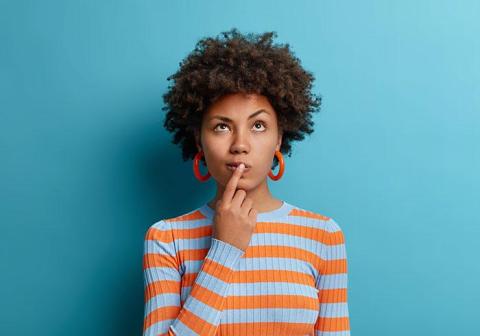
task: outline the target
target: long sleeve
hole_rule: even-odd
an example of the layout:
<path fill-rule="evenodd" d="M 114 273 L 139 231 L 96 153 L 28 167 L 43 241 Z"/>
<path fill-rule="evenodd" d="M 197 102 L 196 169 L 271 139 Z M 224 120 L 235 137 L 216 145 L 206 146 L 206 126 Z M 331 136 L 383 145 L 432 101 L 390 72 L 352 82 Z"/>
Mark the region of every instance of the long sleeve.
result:
<path fill-rule="evenodd" d="M 323 236 L 322 243 L 323 248 L 319 255 L 323 261 L 316 281 L 316 285 L 320 307 L 319 314 L 314 327 L 315 332 L 315 336 L 349 336 L 350 332 L 349 313 L 347 299 L 347 259 L 344 236 L 342 231 L 338 224 L 331 218 L 328 218 L 327 225 Z"/>
<path fill-rule="evenodd" d="M 150 227 L 146 232 L 143 259 L 145 302 L 143 336 L 172 335 L 192 336 L 215 335 L 216 331 L 219 326 L 226 295 L 235 268 L 244 251 L 232 245 L 212 237 L 211 245 L 189 293 L 182 308 L 180 299 L 181 287 L 180 266 L 170 223 L 165 220 L 161 220 Z"/>

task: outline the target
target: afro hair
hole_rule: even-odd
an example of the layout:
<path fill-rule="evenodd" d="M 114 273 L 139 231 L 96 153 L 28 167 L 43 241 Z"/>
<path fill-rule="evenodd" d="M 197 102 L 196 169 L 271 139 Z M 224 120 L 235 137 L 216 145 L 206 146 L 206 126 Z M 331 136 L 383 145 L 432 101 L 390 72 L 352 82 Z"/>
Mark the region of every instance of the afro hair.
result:
<path fill-rule="evenodd" d="M 183 161 L 192 160 L 197 152 L 195 135 L 201 128 L 202 117 L 207 108 L 225 94 L 234 93 L 254 93 L 262 95 L 267 98 L 277 114 L 278 127 L 282 134 L 282 144 L 280 150 L 282 154 L 291 156 L 291 143 L 295 140 L 303 140 L 305 135 L 313 132 L 312 112 L 320 111 L 321 96 L 310 93 L 314 75 L 302 68 L 300 61 L 289 48 L 289 44 L 274 44 L 272 40 L 278 34 L 273 31 L 260 34 L 241 34 L 236 27 L 222 32 L 214 38 L 204 37 L 198 41 L 193 51 L 179 63 L 180 67 L 178 71 L 166 79 L 175 81 L 163 96 L 165 106 L 161 109 L 166 112 L 164 127 L 174 135 L 172 144 L 181 144 Z M 272 168 L 277 167 L 278 161 L 275 156 Z M 201 161 L 205 164 L 203 156 Z"/>

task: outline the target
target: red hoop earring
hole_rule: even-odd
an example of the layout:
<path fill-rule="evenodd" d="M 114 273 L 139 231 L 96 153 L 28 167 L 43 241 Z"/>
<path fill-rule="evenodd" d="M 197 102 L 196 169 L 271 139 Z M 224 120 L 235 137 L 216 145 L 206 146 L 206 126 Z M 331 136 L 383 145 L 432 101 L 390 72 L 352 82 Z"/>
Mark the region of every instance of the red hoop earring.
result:
<path fill-rule="evenodd" d="M 193 167 L 194 174 L 197 179 L 202 182 L 207 181 L 210 177 L 211 176 L 209 172 L 207 170 L 207 174 L 202 176 L 199 168 L 200 160 L 203 154 L 203 151 L 199 151 L 195 156 L 194 160 Z"/>
<path fill-rule="evenodd" d="M 273 175 L 272 171 L 269 172 L 268 176 L 273 180 L 279 180 L 282 176 L 284 172 L 285 168 L 283 156 L 281 152 L 279 151 L 275 151 L 275 156 L 277 157 L 280 166 L 279 171 L 277 175 Z"/>

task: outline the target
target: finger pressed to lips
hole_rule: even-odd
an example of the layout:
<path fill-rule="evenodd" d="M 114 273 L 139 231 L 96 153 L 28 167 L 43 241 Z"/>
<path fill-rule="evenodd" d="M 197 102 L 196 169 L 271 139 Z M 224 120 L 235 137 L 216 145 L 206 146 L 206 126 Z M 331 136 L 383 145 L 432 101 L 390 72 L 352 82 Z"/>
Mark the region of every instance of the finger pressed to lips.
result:
<path fill-rule="evenodd" d="M 226 204 L 230 203 L 235 193 L 237 184 L 240 179 L 243 172 L 241 170 L 240 168 L 238 172 L 234 171 L 228 181 L 224 192 L 222 196 L 222 202 L 223 200 Z"/>
<path fill-rule="evenodd" d="M 235 167 L 236 166 L 232 166 L 227 164 L 226 166 L 228 170 L 235 171 L 237 170 L 239 166 Z M 243 172 L 246 172 L 250 170 L 250 167 L 245 167 L 244 165 Z"/>

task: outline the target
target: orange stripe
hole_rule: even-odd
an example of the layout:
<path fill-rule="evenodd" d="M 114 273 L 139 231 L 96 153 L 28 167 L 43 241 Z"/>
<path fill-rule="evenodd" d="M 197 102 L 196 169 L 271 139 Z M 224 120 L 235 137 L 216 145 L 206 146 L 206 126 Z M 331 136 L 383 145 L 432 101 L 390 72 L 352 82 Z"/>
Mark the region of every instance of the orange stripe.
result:
<path fill-rule="evenodd" d="M 241 258 L 254 258 L 269 257 L 288 258 L 300 260 L 311 264 L 318 269 L 326 269 L 322 274 L 328 274 L 345 273 L 347 270 L 347 258 L 330 260 L 323 260 L 316 254 L 306 250 L 294 247 L 282 246 L 261 245 L 259 246 L 249 246 Z M 208 252 L 208 249 L 192 249 L 190 250 L 183 250 L 179 251 L 179 259 L 183 261 L 193 261 L 204 260 Z"/>
<path fill-rule="evenodd" d="M 179 251 L 178 252 L 178 256 L 179 260 L 186 261 L 193 261 L 204 260 L 209 250 L 210 249 L 203 248 L 205 249 L 183 249 Z"/>
<path fill-rule="evenodd" d="M 334 332 L 341 331 L 350 330 L 350 326 L 349 319 L 348 317 L 319 317 L 316 324 L 315 323 L 316 330 L 322 331 L 325 332 Z"/>
<path fill-rule="evenodd" d="M 344 243 L 344 237 L 342 231 L 329 232 L 319 227 L 306 227 L 301 225 L 281 222 L 258 222 L 253 233 L 258 233 L 287 234 L 296 237 L 311 239 L 327 245 L 335 245 Z M 183 229 L 173 228 L 175 239 L 194 239 L 211 237 L 212 233 L 212 228 L 211 224 L 200 227 Z M 152 227 L 152 233 L 147 235 L 147 239 L 156 239 L 168 243 L 172 241 L 172 234 L 169 232 L 159 230 Z"/>
<path fill-rule="evenodd" d="M 180 309 L 180 307 L 174 306 L 170 306 L 166 307 L 162 307 L 154 310 L 147 315 L 144 320 L 144 330 L 156 323 L 159 322 L 169 319 L 176 319 L 179 313 Z"/>
<path fill-rule="evenodd" d="M 317 241 L 323 244 L 328 245 L 335 245 L 339 244 L 344 243 L 344 239 L 342 231 L 329 232 L 319 227 L 318 228 L 312 227 L 308 227 L 296 224 L 292 224 L 279 222 L 259 222 L 256 227 L 254 233 L 260 233 L 285 234 L 297 237 L 305 238 Z"/>
<path fill-rule="evenodd" d="M 169 293 L 180 294 L 181 288 L 181 283 L 176 281 L 162 280 L 156 281 L 151 283 L 147 285 L 144 291 L 144 297 L 146 302 L 154 296 L 162 294 Z"/>
<path fill-rule="evenodd" d="M 208 258 L 206 258 L 202 266 L 203 271 L 207 273 L 216 278 L 225 282 L 229 282 L 232 272 L 233 274 L 233 269 L 227 267 Z"/>
<path fill-rule="evenodd" d="M 340 231 L 330 232 L 327 233 L 329 241 L 325 243 L 328 245 L 333 245 L 344 244 L 345 241 L 343 231 L 339 230 Z"/>
<path fill-rule="evenodd" d="M 215 331 L 218 327 L 209 323 L 186 309 L 184 309 L 179 317 L 180 320 L 187 326 L 196 333 L 200 335 L 214 335 Z"/>
<path fill-rule="evenodd" d="M 156 253 L 144 253 L 143 258 L 143 270 L 154 267 L 167 267 L 179 270 L 178 269 L 177 265 L 178 265 L 176 258 L 169 255 L 162 254 Z"/>
<path fill-rule="evenodd" d="M 183 229 L 173 228 L 174 234 L 177 239 L 195 239 L 199 238 L 210 237 L 212 234 L 212 227 L 209 225 L 205 226 L 203 226 L 195 228 L 187 228 Z"/>
<path fill-rule="evenodd" d="M 347 273 L 347 259 L 336 259 L 334 260 L 324 261 L 325 265 L 325 268 L 322 274 L 334 274 Z"/>
<path fill-rule="evenodd" d="M 249 309 L 272 308 L 304 309 L 317 310 L 319 309 L 319 305 L 318 298 L 312 298 L 299 295 L 258 295 L 256 296 L 228 296 L 225 308 L 232 309 Z"/>
<path fill-rule="evenodd" d="M 217 310 L 221 310 L 224 297 L 223 297 L 208 289 L 202 286 L 197 284 L 191 291 L 190 294 L 198 300 L 202 302 L 212 308 Z"/>
<path fill-rule="evenodd" d="M 207 218 L 198 210 L 191 213 L 175 217 L 169 218 L 164 219 L 164 221 L 172 222 L 181 221 L 193 221 Z"/>
<path fill-rule="evenodd" d="M 285 246 L 269 245 L 261 245 L 259 246 L 248 246 L 248 247 L 242 257 L 245 258 L 277 257 L 280 257 L 296 259 L 308 262 L 313 258 L 315 259 L 321 260 L 317 255 L 306 250 L 294 247 Z M 183 250 L 179 251 L 179 256 L 180 260 L 186 261 L 195 260 L 203 260 L 208 252 L 208 249 L 193 249 L 189 250 Z"/>
<path fill-rule="evenodd" d="M 156 240 L 165 243 L 171 243 L 173 240 L 173 236 L 170 230 L 166 231 L 162 230 L 160 230 L 154 227 L 150 227 L 147 231 L 145 236 L 145 240 Z"/>
<path fill-rule="evenodd" d="M 319 290 L 318 295 L 319 301 L 322 303 L 346 303 L 347 301 L 347 289 L 345 288 L 337 288 L 333 289 L 327 289 Z"/>
<path fill-rule="evenodd" d="M 315 213 L 314 212 L 302 209 L 292 209 L 289 213 L 288 215 L 291 216 L 296 216 L 309 218 L 314 219 L 324 220 L 328 220 L 331 218 L 321 214 Z"/>
<path fill-rule="evenodd" d="M 198 273 L 184 273 L 184 275 L 182 277 L 182 287 L 188 287 L 192 286 L 195 280 L 198 275 Z"/>
<path fill-rule="evenodd" d="M 279 271 L 277 270 L 272 272 L 272 270 L 252 270 L 248 271 L 235 271 L 230 282 L 233 283 L 249 283 L 272 282 L 287 282 L 305 285 L 313 285 L 312 280 L 312 276 L 304 273 L 293 271 L 285 270 Z"/>
<path fill-rule="evenodd" d="M 286 270 L 272 272 L 271 270 L 253 270 L 251 271 L 235 271 L 230 281 L 232 283 L 247 283 L 270 282 L 287 282 L 306 285 L 312 285 L 312 277 L 309 275 L 304 273 Z M 325 269 L 328 271 L 322 274 L 332 274 L 345 273 L 346 259 L 341 260 L 333 260 L 328 262 L 329 266 Z"/>

